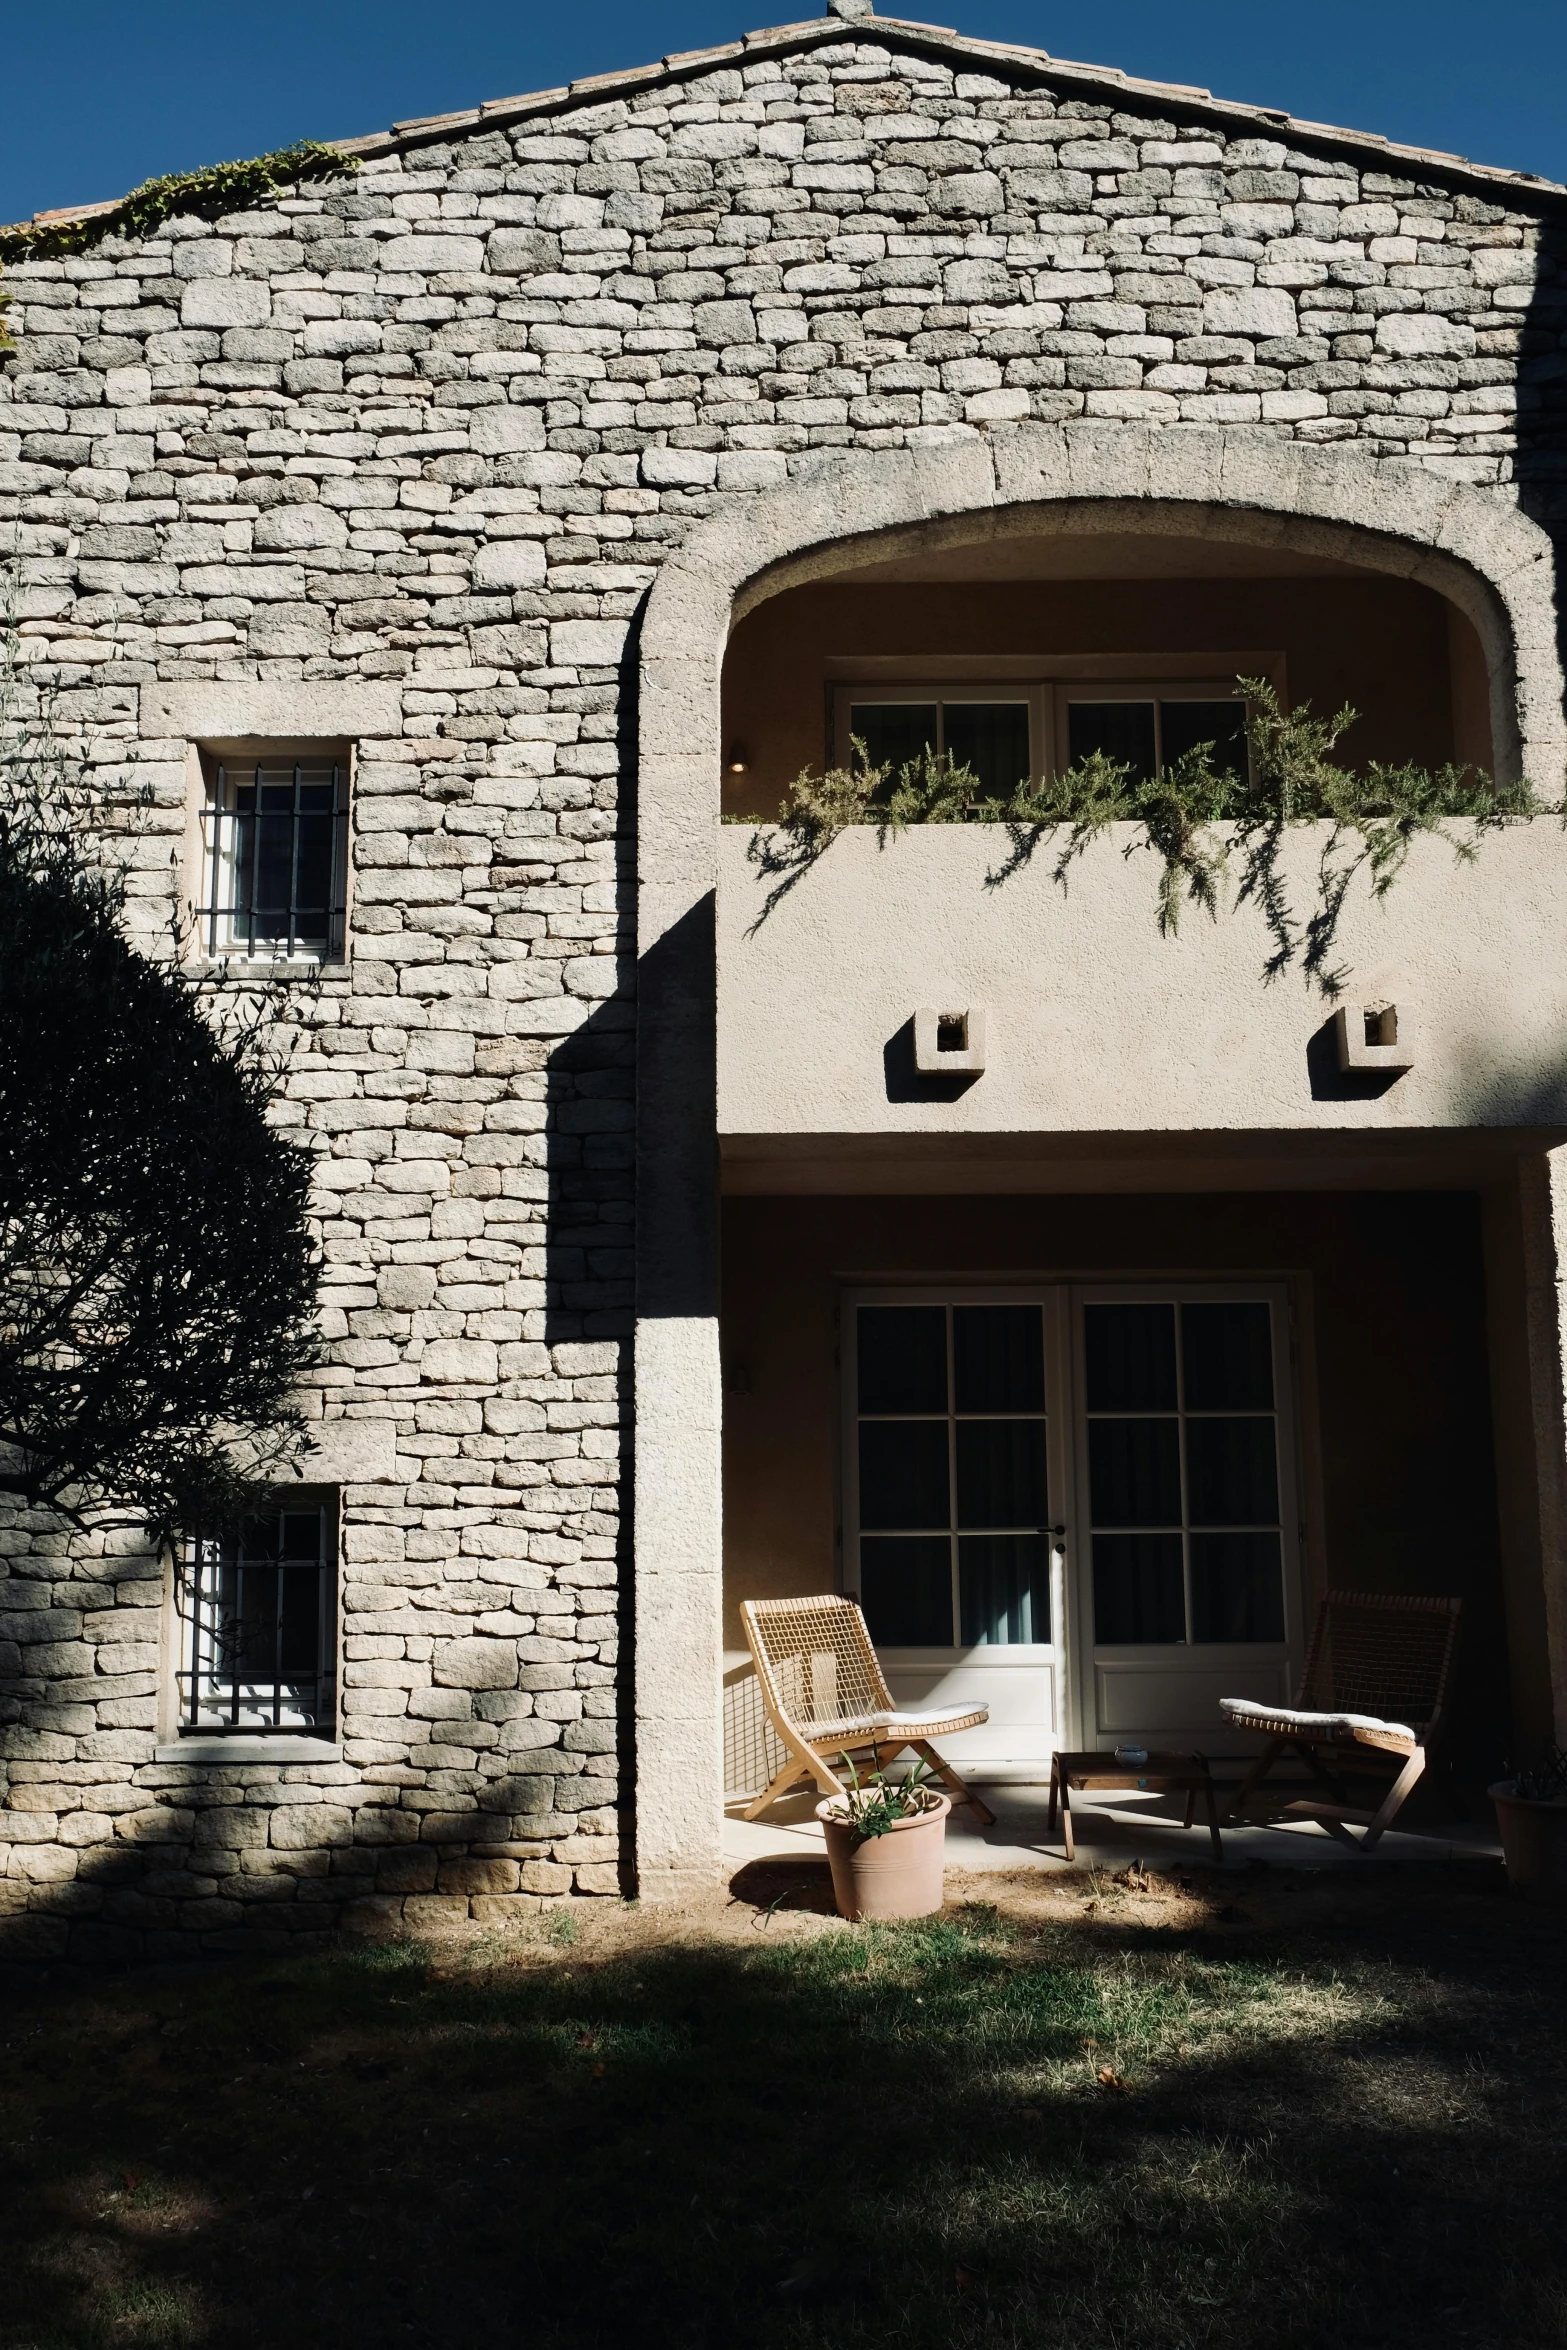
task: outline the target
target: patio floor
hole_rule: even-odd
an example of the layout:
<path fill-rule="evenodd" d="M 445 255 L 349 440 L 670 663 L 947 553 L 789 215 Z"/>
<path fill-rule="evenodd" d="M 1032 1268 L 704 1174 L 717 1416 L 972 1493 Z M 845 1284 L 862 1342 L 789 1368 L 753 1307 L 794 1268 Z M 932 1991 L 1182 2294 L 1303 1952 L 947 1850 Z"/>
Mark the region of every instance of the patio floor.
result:
<path fill-rule="evenodd" d="M 1166 1868 L 1213 1864 L 1206 1825 L 1182 1829 L 1182 1796 L 1118 1792 L 1074 1793 L 1072 1801 L 1077 1867 L 1124 1869 L 1133 1859 Z M 981 1779 L 971 1782 L 997 1816 L 993 1826 L 982 1828 L 965 1808 L 954 1808 L 948 1823 L 948 1865 L 967 1872 L 1067 1869 L 1058 1824 L 1054 1836 L 1046 1837 L 1048 1785 Z M 788 1797 L 754 1823 L 743 1820 L 744 1797 L 726 1806 L 722 1848 L 729 1866 L 824 1855 L 823 1833 L 814 1816 L 815 1794 Z M 1360 1867 L 1363 1860 L 1313 1822 L 1283 1825 L 1223 1828 L 1225 1864 L 1243 1868 L 1261 1862 L 1294 1869 Z M 1492 1824 L 1421 1823 L 1385 1833 L 1371 1856 L 1387 1862 L 1497 1862 L 1501 1852 Z"/>

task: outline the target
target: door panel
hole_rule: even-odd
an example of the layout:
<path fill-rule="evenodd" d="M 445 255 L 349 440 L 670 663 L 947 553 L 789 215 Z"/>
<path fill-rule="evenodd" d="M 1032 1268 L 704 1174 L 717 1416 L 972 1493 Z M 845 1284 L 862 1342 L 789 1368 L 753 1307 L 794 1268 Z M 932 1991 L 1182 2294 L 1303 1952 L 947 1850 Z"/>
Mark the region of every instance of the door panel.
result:
<path fill-rule="evenodd" d="M 994 1663 L 968 1658 L 958 1662 L 919 1662 L 882 1652 L 888 1683 L 898 1707 L 959 1709 L 979 1704 L 989 1706 L 989 1720 L 984 1726 L 940 1740 L 940 1751 L 961 1769 L 984 1763 L 1047 1768 L 1056 1742 L 1051 1732 L 1057 1716 L 1059 1671 L 1054 1661 Z"/>
<path fill-rule="evenodd" d="M 844 1587 L 859 1594 L 890 1687 L 901 1705 L 990 1708 L 988 1724 L 941 1743 L 953 1756 L 1044 1774 L 1061 1737 L 1063 1593 L 1057 1500 L 1069 1482 L 1064 1291 L 1054 1284 L 1024 1291 L 948 1291 L 935 1303 L 929 1291 L 851 1293 L 844 1302 Z"/>
<path fill-rule="evenodd" d="M 1287 1668 L 1276 1658 L 1247 1661 L 1236 1659 L 1217 1666 L 1210 1663 L 1168 1664 L 1131 1662 L 1099 1665 L 1096 1671 L 1096 1728 L 1102 1736 L 1132 1735 L 1182 1743 L 1207 1752 L 1250 1751 L 1257 1746 L 1256 1735 L 1232 1731 L 1218 1710 L 1221 1697 L 1248 1697 L 1268 1704 L 1287 1701 Z"/>
<path fill-rule="evenodd" d="M 1222 1752 L 1256 1744 L 1230 1730 L 1218 1707 L 1223 1696 L 1286 1700 L 1300 1668 L 1301 1629 L 1287 1290 L 1279 1283 L 1076 1290 L 1073 1297 L 1079 1506 L 1069 1591 L 1080 1697 L 1077 1737 L 1084 1747 L 1157 1739 Z"/>

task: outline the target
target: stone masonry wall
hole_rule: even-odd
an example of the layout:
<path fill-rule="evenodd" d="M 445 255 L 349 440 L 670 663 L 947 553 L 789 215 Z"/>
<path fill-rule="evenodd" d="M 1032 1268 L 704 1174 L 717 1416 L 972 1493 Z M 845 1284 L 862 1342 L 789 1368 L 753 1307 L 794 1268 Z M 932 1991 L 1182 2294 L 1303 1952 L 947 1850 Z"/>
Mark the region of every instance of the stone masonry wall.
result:
<path fill-rule="evenodd" d="M 622 671 L 630 626 L 662 556 L 718 497 L 775 485 L 819 451 L 1007 431 L 1025 417 L 1240 425 L 1415 458 L 1514 498 L 1519 449 L 1554 448 L 1567 304 L 1536 201 L 1370 167 L 1323 141 L 1295 145 L 1029 72 L 972 71 L 940 45 L 838 27 L 377 148 L 357 175 L 228 220 L 176 219 L 145 240 L 9 271 L 19 348 L 0 375 L 0 546 L 20 555 L 22 645 L 95 762 L 154 787 L 155 820 L 135 851 L 137 910 L 159 945 L 185 816 L 186 744 L 148 724 L 148 687 L 194 681 L 381 685 L 395 715 L 356 746 L 352 960 L 305 999 L 288 1112 L 318 1152 L 331 1365 L 318 1382 L 322 1414 L 394 1424 L 395 1472 L 342 1488 L 343 1759 L 239 1766 L 155 1760 L 165 1597 L 158 1562 L 18 1517 L 0 1533 L 0 1627 L 10 1948 L 151 1953 L 350 1923 L 417 1926 L 617 1888 L 617 1619 L 625 1599 L 618 1499 L 631 1263 L 632 984 Z"/>

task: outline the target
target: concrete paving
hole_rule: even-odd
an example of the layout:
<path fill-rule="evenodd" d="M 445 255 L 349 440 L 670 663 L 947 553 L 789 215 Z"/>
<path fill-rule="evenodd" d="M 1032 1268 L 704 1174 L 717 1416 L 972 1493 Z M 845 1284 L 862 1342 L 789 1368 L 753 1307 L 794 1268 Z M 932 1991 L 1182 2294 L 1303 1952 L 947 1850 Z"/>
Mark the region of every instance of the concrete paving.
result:
<path fill-rule="evenodd" d="M 1362 1868 L 1375 1863 L 1485 1862 L 1501 1859 L 1493 1826 L 1455 1823 L 1386 1832 L 1370 1856 L 1353 1853 L 1314 1822 L 1222 1829 L 1225 1865 L 1241 1868 L 1260 1862 L 1296 1869 Z M 1072 1796 L 1077 1867 L 1123 1869 L 1135 1858 L 1162 1870 L 1214 1865 L 1210 1838 L 1205 1824 L 1183 1829 L 1183 1797 L 1115 1791 Z M 955 1808 L 949 1818 L 946 1853 L 950 1867 L 968 1872 L 1067 1869 L 1058 1824 L 1054 1836 L 1046 1836 L 1047 1784 L 972 1782 L 997 1816 L 993 1826 L 982 1828 L 965 1808 Z M 726 1809 L 723 1840 L 726 1861 L 735 1869 L 758 1862 L 825 1857 L 813 1794 L 787 1798 L 754 1823 L 742 1820 L 743 1798 Z"/>

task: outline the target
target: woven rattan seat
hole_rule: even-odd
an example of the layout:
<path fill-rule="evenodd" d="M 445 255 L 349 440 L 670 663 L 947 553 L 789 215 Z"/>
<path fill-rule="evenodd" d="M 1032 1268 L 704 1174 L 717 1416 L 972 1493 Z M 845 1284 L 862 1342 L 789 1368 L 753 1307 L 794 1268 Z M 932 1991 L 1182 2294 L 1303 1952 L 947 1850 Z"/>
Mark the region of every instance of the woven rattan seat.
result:
<path fill-rule="evenodd" d="M 1458 1599 L 1336 1593 L 1323 1600 L 1295 1707 L 1238 1699 L 1221 1699 L 1221 1710 L 1235 1726 L 1262 1732 L 1269 1741 L 1236 1792 L 1227 1817 L 1235 1821 L 1246 1806 L 1253 1821 L 1287 1817 L 1315 1820 L 1340 1840 L 1365 1851 L 1383 1834 L 1422 1774 L 1443 1711 L 1461 1603 Z M 1278 1803 L 1282 1789 L 1263 1790 L 1263 1782 L 1287 1752 L 1304 1762 L 1320 1794 Z M 1401 1765 L 1374 1810 L 1354 1804 L 1344 1784 L 1345 1772 L 1385 1771 L 1384 1756 Z"/>
<path fill-rule="evenodd" d="M 812 1779 L 825 1795 L 842 1793 L 844 1782 L 829 1765 L 868 1753 L 875 1768 L 911 1748 L 986 1825 L 994 1816 L 929 1742 L 985 1723 L 989 1709 L 913 1710 L 895 1707 L 858 1603 L 838 1594 L 799 1599 L 741 1602 L 740 1614 L 766 1712 L 789 1758 L 764 1791 L 745 1810 L 751 1820 L 800 1782 Z"/>

